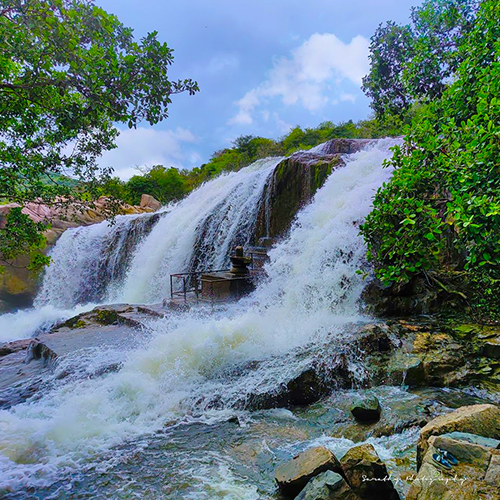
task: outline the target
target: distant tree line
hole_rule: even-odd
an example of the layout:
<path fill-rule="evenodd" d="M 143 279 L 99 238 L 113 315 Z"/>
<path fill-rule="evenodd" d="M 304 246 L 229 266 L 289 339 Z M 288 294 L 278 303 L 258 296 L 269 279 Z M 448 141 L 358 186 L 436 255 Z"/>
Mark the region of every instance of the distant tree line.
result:
<path fill-rule="evenodd" d="M 387 118 L 364 120 L 358 122 L 348 121 L 336 124 L 328 120 L 313 128 L 302 128 L 298 126 L 292 128 L 288 134 L 277 140 L 249 135 L 242 136 L 233 141 L 232 146 L 215 152 L 207 163 L 190 170 L 156 165 L 144 172 L 136 175 L 126 182 L 116 177 L 107 180 L 99 186 L 100 195 L 108 196 L 132 204 L 138 204 L 142 194 L 150 194 L 163 204 L 178 200 L 203 183 L 225 172 L 237 171 L 259 159 L 274 156 L 287 156 L 299 150 L 306 150 L 334 138 L 375 138 L 401 135 L 404 123 L 396 115 Z"/>

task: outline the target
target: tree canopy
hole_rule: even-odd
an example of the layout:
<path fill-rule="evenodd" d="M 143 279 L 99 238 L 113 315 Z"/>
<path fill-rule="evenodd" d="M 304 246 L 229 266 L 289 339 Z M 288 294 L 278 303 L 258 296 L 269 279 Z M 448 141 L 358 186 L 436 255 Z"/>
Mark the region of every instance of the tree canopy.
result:
<path fill-rule="evenodd" d="M 168 107 L 174 94 L 186 92 L 192 94 L 198 91 L 198 85 L 190 79 L 171 81 L 167 72 L 173 61 L 173 50 L 159 40 L 155 31 L 136 41 L 132 29 L 126 27 L 114 16 L 107 13 L 89 0 L 3 0 L 0 4 L 0 199 L 21 204 L 30 201 L 57 204 L 87 202 L 98 194 L 98 185 L 110 176 L 111 169 L 99 167 L 96 160 L 105 151 L 113 148 L 118 132 L 115 124 L 125 124 L 132 128 L 142 121 L 153 125 L 168 117 Z M 19 210 L 7 218 L 7 223 L 0 231 L 0 252 L 4 259 L 39 248 L 41 242 L 37 230 Z M 60 181 L 60 174 L 72 176 L 86 184 L 84 194 Z"/>
<path fill-rule="evenodd" d="M 363 80 L 363 90 L 371 100 L 371 105 L 378 116 L 385 114 L 403 114 L 416 102 L 424 102 L 439 97 L 463 60 L 464 52 L 459 48 L 462 42 L 474 25 L 474 20 L 481 0 L 425 0 L 421 6 L 412 9 L 409 25 L 401 26 L 391 21 L 380 25 L 371 39 L 370 50 L 370 72 Z"/>

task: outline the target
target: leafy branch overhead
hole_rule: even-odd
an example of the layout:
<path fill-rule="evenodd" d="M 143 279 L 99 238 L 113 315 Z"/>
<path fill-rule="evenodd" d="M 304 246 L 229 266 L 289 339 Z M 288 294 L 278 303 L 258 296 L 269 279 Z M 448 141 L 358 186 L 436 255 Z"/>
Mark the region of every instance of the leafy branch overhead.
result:
<path fill-rule="evenodd" d="M 0 12 L 0 198 L 21 204 L 38 200 L 50 204 L 67 203 L 69 197 L 87 201 L 97 194 L 96 186 L 111 173 L 111 169 L 98 167 L 96 160 L 104 151 L 114 148 L 117 131 L 114 124 L 123 123 L 133 128 L 143 120 L 153 125 L 167 118 L 172 95 L 186 92 L 192 95 L 198 91 L 198 85 L 190 79 L 170 81 L 167 70 L 173 61 L 173 50 L 159 40 L 155 31 L 138 41 L 134 39 L 132 30 L 122 25 L 117 18 L 86 0 L 2 0 Z M 86 184 L 85 195 L 59 182 L 60 174 L 73 176 Z M 7 225 L 0 233 L 1 243 L 15 235 Z"/>

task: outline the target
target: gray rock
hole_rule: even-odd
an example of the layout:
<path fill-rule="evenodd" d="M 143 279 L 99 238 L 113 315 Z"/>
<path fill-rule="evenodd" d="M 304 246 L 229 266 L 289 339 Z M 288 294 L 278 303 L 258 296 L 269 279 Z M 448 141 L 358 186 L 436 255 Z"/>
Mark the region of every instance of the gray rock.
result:
<path fill-rule="evenodd" d="M 343 477 L 339 474 L 329 470 L 316 476 L 308 482 L 306 486 L 294 500 L 331 500 L 335 498 L 341 498 L 337 495 L 344 489 L 348 487 Z"/>
<path fill-rule="evenodd" d="M 376 396 L 370 395 L 371 396 L 362 397 L 355 401 L 351 407 L 351 412 L 355 418 L 357 420 L 361 422 L 370 422 L 379 421 L 381 413 L 381 409 L 379 401 Z"/>
<path fill-rule="evenodd" d="M 305 487 L 309 480 L 321 473 L 330 470 L 338 473 L 342 473 L 342 468 L 336 457 L 326 447 L 316 447 L 307 450 L 299 454 L 289 461 L 281 465 L 276 469 L 275 478 L 279 488 L 285 495 L 294 497 Z"/>
<path fill-rule="evenodd" d="M 455 440 L 469 442 L 467 443 L 475 444 L 489 448 L 500 449 L 500 440 L 492 438 L 489 438 L 482 436 L 470 433 L 462 432 L 452 432 L 441 435 L 443 437 L 447 437 Z"/>

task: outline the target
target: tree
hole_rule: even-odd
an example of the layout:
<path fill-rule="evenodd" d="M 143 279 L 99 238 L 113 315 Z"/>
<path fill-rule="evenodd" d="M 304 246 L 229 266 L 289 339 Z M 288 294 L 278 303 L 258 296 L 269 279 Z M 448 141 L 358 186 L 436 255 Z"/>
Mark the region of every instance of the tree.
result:
<path fill-rule="evenodd" d="M 370 49 L 370 72 L 363 80 L 363 90 L 372 101 L 371 105 L 378 117 L 387 114 L 402 114 L 418 101 L 427 101 L 440 96 L 455 73 L 462 60 L 463 53 L 459 49 L 461 42 L 472 28 L 481 0 L 426 0 L 420 7 L 412 9 L 410 25 L 400 26 L 391 21 L 379 26 L 371 40 Z"/>
<path fill-rule="evenodd" d="M 167 118 L 172 95 L 187 92 L 191 95 L 198 91 L 197 83 L 190 80 L 169 81 L 168 70 L 173 61 L 173 50 L 158 40 L 156 32 L 150 33 L 139 41 L 134 40 L 132 29 L 123 26 L 116 17 L 107 13 L 88 0 L 1 0 L 0 5 L 0 199 L 23 204 L 30 201 L 62 206 L 72 203 L 86 203 L 97 196 L 99 185 L 110 176 L 111 169 L 98 167 L 96 160 L 105 151 L 113 148 L 118 134 L 115 124 L 121 123 L 133 128 L 143 120 L 153 125 Z M 21 229 L 31 227 L 27 217 L 17 213 L 0 231 L 0 254 L 9 258 L 39 245 L 39 236 L 34 237 L 35 231 Z M 59 174 L 66 174 L 85 182 L 88 192 L 84 195 L 57 181 Z"/>
<path fill-rule="evenodd" d="M 371 39 L 370 50 L 370 73 L 364 77 L 362 89 L 372 101 L 371 105 L 377 115 L 381 117 L 384 113 L 395 114 L 400 113 L 408 108 L 411 100 L 403 78 L 404 68 L 412 54 L 414 41 L 412 32 L 409 26 L 399 26 L 389 20 L 385 26 L 380 25 Z"/>

